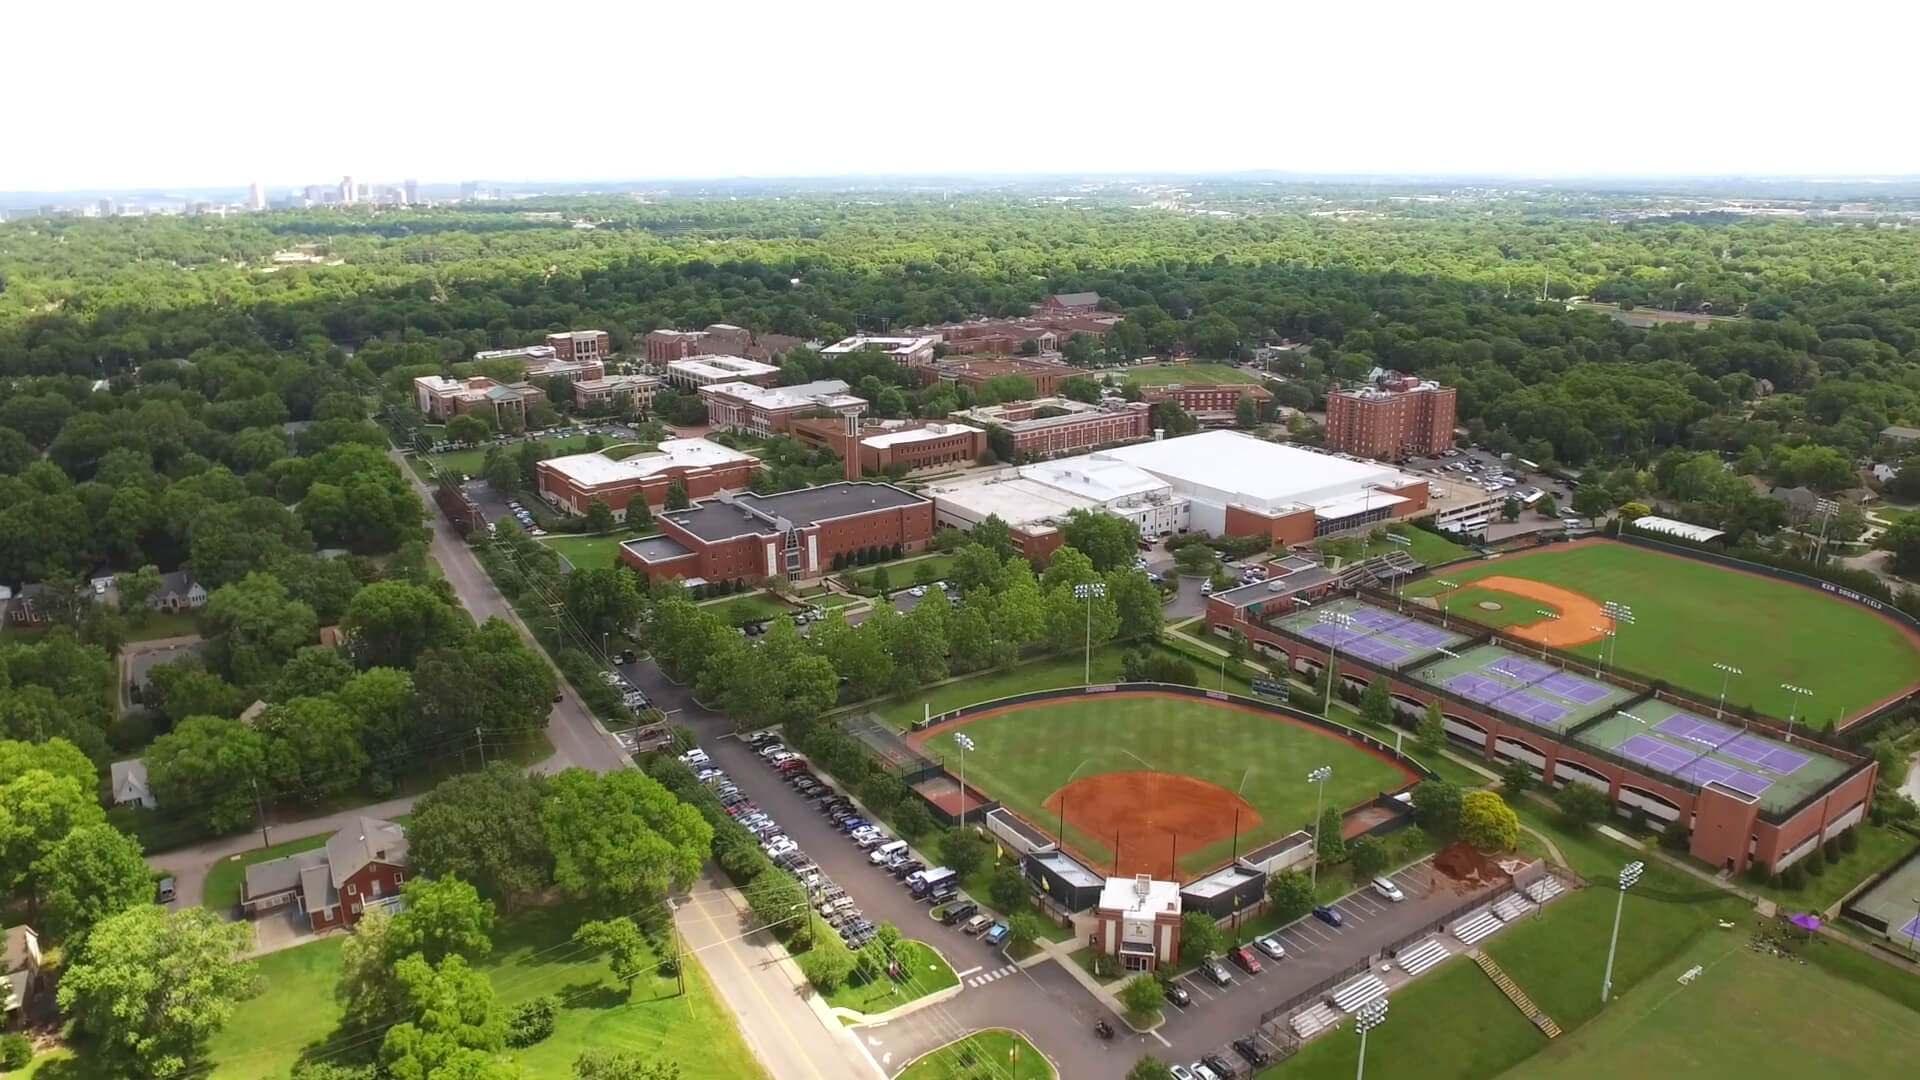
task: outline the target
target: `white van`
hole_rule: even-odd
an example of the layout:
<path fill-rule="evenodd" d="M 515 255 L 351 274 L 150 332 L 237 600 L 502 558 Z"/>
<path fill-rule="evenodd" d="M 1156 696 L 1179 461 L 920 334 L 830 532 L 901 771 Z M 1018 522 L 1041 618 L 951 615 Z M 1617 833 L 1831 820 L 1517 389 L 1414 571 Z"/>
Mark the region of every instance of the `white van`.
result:
<path fill-rule="evenodd" d="M 874 848 L 869 854 L 870 862 L 875 865 L 888 865 L 896 856 L 904 858 L 908 850 L 908 843 L 903 840 L 895 840 L 889 843 Z"/>

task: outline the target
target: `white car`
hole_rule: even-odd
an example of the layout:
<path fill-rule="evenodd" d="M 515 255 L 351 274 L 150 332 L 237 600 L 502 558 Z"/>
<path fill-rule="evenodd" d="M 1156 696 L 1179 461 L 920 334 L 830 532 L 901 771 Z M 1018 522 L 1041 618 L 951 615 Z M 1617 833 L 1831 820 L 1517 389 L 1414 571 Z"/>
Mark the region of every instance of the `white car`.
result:
<path fill-rule="evenodd" d="M 1258 949 L 1272 959 L 1280 960 L 1285 958 L 1285 951 L 1283 946 L 1276 936 L 1270 934 L 1259 938 L 1256 942 Z"/>
<path fill-rule="evenodd" d="M 769 843 L 762 848 L 769 858 L 776 857 L 782 854 L 798 850 L 798 845 L 789 839 L 783 839 L 778 842 Z"/>
<path fill-rule="evenodd" d="M 1405 899 L 1403 891 L 1391 879 L 1384 877 L 1377 877 L 1372 880 L 1371 885 L 1374 892 L 1385 900 L 1397 903 Z"/>
<path fill-rule="evenodd" d="M 1219 1075 L 1202 1062 L 1195 1062 L 1189 1066 L 1194 1080 L 1220 1080 Z"/>
<path fill-rule="evenodd" d="M 1184 1065 L 1174 1064 L 1168 1067 L 1171 1074 L 1175 1080 L 1194 1080 L 1193 1073 Z"/>
<path fill-rule="evenodd" d="M 911 596 L 918 598 L 926 596 L 927 586 L 915 586 L 908 590 Z"/>

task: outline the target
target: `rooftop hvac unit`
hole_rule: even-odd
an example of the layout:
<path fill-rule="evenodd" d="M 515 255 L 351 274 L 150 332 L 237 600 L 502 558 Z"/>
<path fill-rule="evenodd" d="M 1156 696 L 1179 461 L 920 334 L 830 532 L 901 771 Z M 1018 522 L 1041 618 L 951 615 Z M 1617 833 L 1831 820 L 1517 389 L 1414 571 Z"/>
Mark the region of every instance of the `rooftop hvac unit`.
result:
<path fill-rule="evenodd" d="M 1149 896 L 1152 890 L 1152 881 L 1151 874 L 1135 874 L 1134 889 L 1135 894 L 1143 898 Z"/>

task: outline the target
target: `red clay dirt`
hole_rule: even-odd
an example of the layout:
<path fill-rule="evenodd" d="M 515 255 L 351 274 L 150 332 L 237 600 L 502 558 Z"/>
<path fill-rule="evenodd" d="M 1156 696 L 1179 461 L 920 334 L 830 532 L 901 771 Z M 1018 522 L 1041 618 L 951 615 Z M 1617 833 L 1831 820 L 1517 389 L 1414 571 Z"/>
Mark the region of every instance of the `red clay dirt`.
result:
<path fill-rule="evenodd" d="M 1105 845 L 1119 844 L 1114 875 L 1123 877 L 1143 873 L 1179 879 L 1173 865 L 1180 852 L 1196 851 L 1232 837 L 1237 811 L 1241 833 L 1260 825 L 1261 817 L 1246 800 L 1220 786 L 1196 778 L 1160 772 L 1136 771 L 1096 775 L 1076 780 L 1050 796 L 1044 805 L 1050 812 L 1059 813 L 1064 799 L 1066 822 Z"/>
<path fill-rule="evenodd" d="M 1457 894 L 1466 895 L 1483 887 L 1503 881 L 1511 876 L 1489 856 L 1466 844 L 1456 843 L 1442 850 L 1434 857 L 1433 868 L 1437 872 L 1433 884 L 1437 887 L 1441 886 L 1440 876 L 1450 880 Z"/>

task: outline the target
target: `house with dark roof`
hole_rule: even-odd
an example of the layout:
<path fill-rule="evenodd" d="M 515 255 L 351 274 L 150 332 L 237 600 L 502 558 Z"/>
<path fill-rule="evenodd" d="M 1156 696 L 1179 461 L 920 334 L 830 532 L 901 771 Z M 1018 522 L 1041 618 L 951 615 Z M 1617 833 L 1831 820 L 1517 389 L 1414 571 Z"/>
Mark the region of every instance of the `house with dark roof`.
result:
<path fill-rule="evenodd" d="M 162 586 L 148 601 L 149 606 L 156 610 L 169 612 L 196 611 L 204 607 L 208 598 L 208 591 L 184 569 L 162 574 Z"/>
<path fill-rule="evenodd" d="M 292 905 L 308 918 L 314 932 L 354 926 L 368 910 L 381 907 L 398 908 L 408 843 L 401 825 L 363 815 L 329 839 L 322 848 L 248 866 L 242 888 L 242 909 L 250 919 Z"/>
<path fill-rule="evenodd" d="M 28 1013 L 41 984 L 42 954 L 35 931 L 24 925 L 7 928 L 0 950 L 0 980 L 6 984 L 9 992 L 0 994 L 0 1026 L 7 1026 L 8 1021 Z"/>

